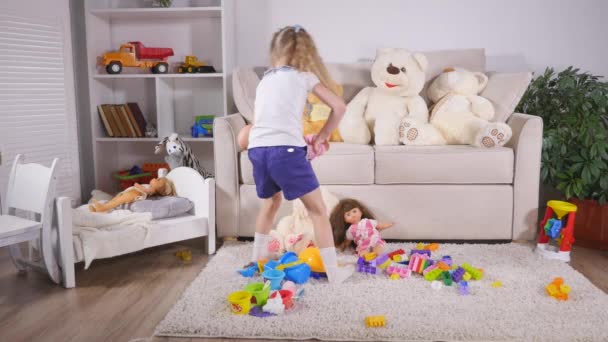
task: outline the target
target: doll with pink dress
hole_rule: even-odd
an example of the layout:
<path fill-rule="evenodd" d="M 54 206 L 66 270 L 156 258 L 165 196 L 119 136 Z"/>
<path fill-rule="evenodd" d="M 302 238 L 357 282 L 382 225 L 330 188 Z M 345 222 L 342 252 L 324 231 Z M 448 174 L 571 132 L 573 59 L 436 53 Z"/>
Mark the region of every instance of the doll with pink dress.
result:
<path fill-rule="evenodd" d="M 363 256 L 365 253 L 374 252 L 379 255 L 383 253 L 383 249 L 385 242 L 381 237 L 380 232 L 385 229 L 392 227 L 394 223 L 383 223 L 376 221 L 372 213 L 361 203 L 353 199 L 342 199 L 333 210 L 330 217 L 336 246 L 344 249 L 354 242 L 356 246 L 356 251 L 359 256 Z"/>

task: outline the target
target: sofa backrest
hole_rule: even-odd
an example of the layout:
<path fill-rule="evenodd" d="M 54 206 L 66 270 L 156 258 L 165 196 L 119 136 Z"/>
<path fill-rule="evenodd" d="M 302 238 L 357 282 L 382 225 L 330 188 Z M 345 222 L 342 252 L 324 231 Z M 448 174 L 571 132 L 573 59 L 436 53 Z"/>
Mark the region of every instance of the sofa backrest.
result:
<path fill-rule="evenodd" d="M 426 72 L 426 84 L 448 67 L 461 67 L 473 71 L 485 72 L 486 57 L 484 49 L 460 49 L 458 50 L 443 50 L 423 52 L 428 60 L 428 68 Z M 347 104 L 362 88 L 373 85 L 370 71 L 372 62 L 360 63 L 328 63 L 327 67 L 330 74 L 335 81 L 344 86 L 344 99 Z M 256 67 L 252 68 L 236 68 L 233 73 L 233 91 L 235 104 L 247 121 L 251 121 L 253 114 L 253 104 L 255 100 L 255 90 L 266 67 Z M 420 94 L 426 99 L 426 86 Z"/>

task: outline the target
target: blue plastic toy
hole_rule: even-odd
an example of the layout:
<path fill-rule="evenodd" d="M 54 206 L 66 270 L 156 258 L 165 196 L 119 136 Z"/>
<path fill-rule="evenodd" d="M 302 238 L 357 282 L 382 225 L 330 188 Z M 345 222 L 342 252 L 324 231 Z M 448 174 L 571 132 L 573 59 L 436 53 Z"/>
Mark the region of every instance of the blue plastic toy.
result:
<path fill-rule="evenodd" d="M 553 218 L 548 220 L 544 228 L 546 233 L 550 238 L 555 239 L 559 237 L 561 232 L 562 226 L 562 221 L 558 219 Z"/>
<path fill-rule="evenodd" d="M 253 277 L 253 275 L 257 272 L 258 268 L 258 266 L 257 262 L 254 262 L 253 265 L 247 268 L 239 270 L 238 271 L 242 276 L 247 277 Z"/>
<path fill-rule="evenodd" d="M 313 278 L 319 280 L 317 279 L 323 278 L 327 278 L 327 274 L 326 273 L 312 272 L 311 272 L 310 276 Z"/>
<path fill-rule="evenodd" d="M 293 282 L 297 284 L 303 284 L 307 282 L 310 277 L 311 269 L 309 265 L 305 263 L 300 263 L 293 266 L 284 269 L 285 275 L 285 279 Z M 278 261 L 278 265 L 285 265 L 298 262 L 300 260 L 297 255 L 293 252 L 286 252 Z"/>
<path fill-rule="evenodd" d="M 277 270 L 272 269 L 268 269 L 263 272 L 263 277 L 271 282 L 271 290 L 280 290 L 281 288 L 281 282 L 284 278 L 285 276 L 285 272 Z"/>
<path fill-rule="evenodd" d="M 205 128 L 198 124 L 196 124 L 191 127 L 191 133 L 192 137 L 196 138 L 201 137 L 212 137 L 213 135 L 211 130 Z"/>
<path fill-rule="evenodd" d="M 274 260 L 270 260 L 265 264 L 264 265 L 264 270 L 274 270 L 276 266 L 280 265 L 278 264 L 280 263 Z"/>
<path fill-rule="evenodd" d="M 467 281 L 461 281 L 459 284 L 459 293 L 462 295 L 467 295 L 469 294 L 469 290 L 468 283 Z"/>
<path fill-rule="evenodd" d="M 135 165 L 129 171 L 129 175 L 138 175 L 144 173 L 144 172 L 139 166 Z"/>

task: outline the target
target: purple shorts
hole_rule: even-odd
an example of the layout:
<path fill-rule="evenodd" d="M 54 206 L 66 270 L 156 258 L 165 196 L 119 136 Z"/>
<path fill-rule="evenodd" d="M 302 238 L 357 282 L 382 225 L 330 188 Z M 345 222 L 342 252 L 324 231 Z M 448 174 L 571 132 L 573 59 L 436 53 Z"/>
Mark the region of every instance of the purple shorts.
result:
<path fill-rule="evenodd" d="M 253 148 L 248 151 L 248 155 L 250 160 L 253 165 L 253 174 L 258 197 L 265 199 L 270 197 L 283 190 L 284 197 L 290 201 L 301 197 L 317 189 L 319 184 L 310 162 L 307 158 L 307 147 L 283 146 L 273 146 L 271 147 L 261 147 Z"/>

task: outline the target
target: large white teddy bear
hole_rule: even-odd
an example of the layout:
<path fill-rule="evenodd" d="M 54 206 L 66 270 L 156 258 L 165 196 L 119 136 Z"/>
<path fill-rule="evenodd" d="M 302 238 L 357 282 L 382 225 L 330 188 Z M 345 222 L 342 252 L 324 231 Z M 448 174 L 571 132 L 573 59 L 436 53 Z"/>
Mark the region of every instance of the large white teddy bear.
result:
<path fill-rule="evenodd" d="M 490 122 L 494 117 L 495 113 L 493 105 L 488 99 L 478 95 L 487 85 L 488 77 L 480 72 L 473 72 L 458 68 L 448 68 L 431 82 L 427 92 L 428 97 L 434 104 L 431 112 L 429 124 L 407 118 L 403 120 L 400 129 L 400 141 L 406 145 L 440 145 L 451 144 L 470 145 L 489 148 L 497 146 L 502 146 L 512 137 L 512 129 L 504 123 Z"/>
<path fill-rule="evenodd" d="M 272 239 L 268 245 L 268 250 L 273 258 L 281 255 L 287 251 L 295 251 L 297 254 L 312 243 L 315 244 L 314 233 L 314 226 L 303 203 L 299 199 L 293 200 L 293 211 L 291 215 L 282 218 L 278 223 L 276 229 L 270 232 Z M 339 201 L 334 195 L 323 187 L 321 187 L 322 198 L 325 204 L 328 216 Z"/>
<path fill-rule="evenodd" d="M 428 122 L 428 109 L 426 103 L 419 94 L 424 87 L 425 79 L 425 73 L 428 63 L 426 57 L 419 53 L 411 53 L 405 49 L 386 48 L 377 50 L 376 58 L 371 69 L 371 78 L 376 87 L 367 87 L 361 90 L 347 106 L 347 110 L 339 127 L 339 132 L 346 143 L 369 144 L 373 137 L 376 145 L 399 145 L 399 126 L 403 118 L 407 117 L 420 122 Z"/>

